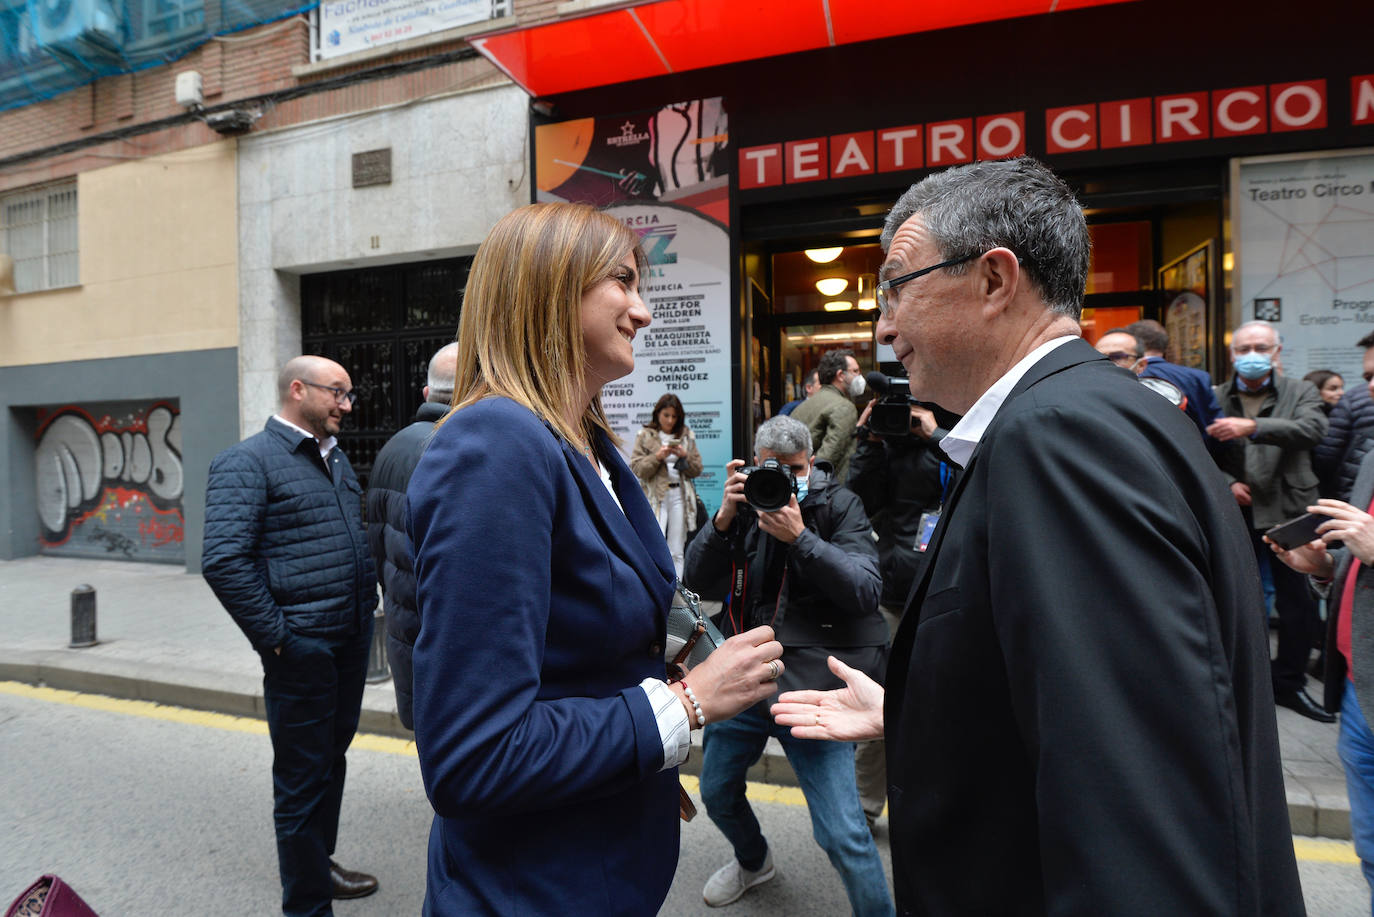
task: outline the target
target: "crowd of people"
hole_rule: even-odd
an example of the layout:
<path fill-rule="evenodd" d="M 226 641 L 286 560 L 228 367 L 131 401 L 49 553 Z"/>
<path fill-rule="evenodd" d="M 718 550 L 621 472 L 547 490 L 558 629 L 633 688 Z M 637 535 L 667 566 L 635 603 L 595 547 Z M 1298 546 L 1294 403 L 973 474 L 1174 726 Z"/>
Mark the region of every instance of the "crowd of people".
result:
<path fill-rule="evenodd" d="M 1250 321 L 1231 333 L 1232 377 L 1214 387 L 1205 372 L 1169 362 L 1166 330 L 1146 320 L 1083 342 L 1079 324 L 1090 255 L 1086 220 L 1070 189 L 1043 165 L 1026 158 L 956 167 L 924 178 L 896 202 L 884 226 L 877 331 L 910 376 L 905 430 L 877 423 L 858 360 L 846 349 L 821 355 L 803 398 L 757 428 L 753 451 L 726 464 L 722 502 L 709 514 L 693 488 L 704 467 L 682 400 L 666 392 L 627 446 L 601 410 L 600 388 L 634 369 L 633 338 L 653 320 L 639 293 L 645 258 L 634 230 L 587 205 L 534 203 L 502 218 L 475 255 L 455 343 L 435 354 L 416 418 L 378 454 L 362 520 L 360 488 L 335 438 L 355 398 L 346 369 L 321 357 L 298 357 L 281 370 L 280 409 L 262 432 L 215 458 L 207 500 L 204 575 L 261 657 L 274 759 L 275 817 L 284 914 L 330 915 L 332 899 L 371 894 L 378 880 L 333 861 L 348 745 L 355 731 L 380 577 L 400 718 L 414 731 L 423 781 L 433 811 L 425 914 L 656 914 L 678 864 L 679 824 L 694 808 L 676 776 L 701 728 L 700 801 L 733 852 L 701 891 L 706 904 L 723 908 L 779 874 L 772 846 L 749 801 L 745 775 L 771 736 L 781 744 L 806 798 L 815 839 L 833 864 L 855 914 L 1303 914 L 1278 752 L 1275 703 L 1339 727 L 1358 853 L 1374 887 L 1374 738 L 1361 716 L 1374 663 L 1362 589 L 1374 552 L 1374 405 L 1367 385 L 1343 394 L 1340 376 L 1285 377 L 1277 328 Z M 666 668 L 666 620 L 680 586 L 720 603 L 718 647 L 680 678 Z M 1270 526 L 1310 511 L 1326 514 L 1315 541 L 1287 549 L 1265 539 Z M 1304 690 L 1311 649 L 1326 643 L 1324 701 Z M 894 882 L 889 888 L 871 829 L 886 805 Z M 1279 652 L 1271 661 L 1260 566 L 1273 583 Z M 1162 399 L 1136 377 L 1165 382 L 1179 397 Z M 1374 335 L 1359 342 L 1374 378 Z"/>

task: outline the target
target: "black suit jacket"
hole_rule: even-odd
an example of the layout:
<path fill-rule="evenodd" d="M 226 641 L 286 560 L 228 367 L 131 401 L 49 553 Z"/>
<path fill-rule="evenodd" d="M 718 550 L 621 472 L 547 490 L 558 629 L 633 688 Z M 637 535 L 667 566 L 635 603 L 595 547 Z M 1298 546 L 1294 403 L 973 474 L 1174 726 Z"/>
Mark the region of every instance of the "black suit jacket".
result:
<path fill-rule="evenodd" d="M 1002 406 L 954 487 L 894 644 L 885 709 L 893 864 L 899 911 L 912 914 L 1253 915 L 1303 913 L 1281 774 L 1267 650 L 1254 557 L 1239 511 L 1185 414 L 1077 340 L 1057 348 L 1032 367 Z"/>

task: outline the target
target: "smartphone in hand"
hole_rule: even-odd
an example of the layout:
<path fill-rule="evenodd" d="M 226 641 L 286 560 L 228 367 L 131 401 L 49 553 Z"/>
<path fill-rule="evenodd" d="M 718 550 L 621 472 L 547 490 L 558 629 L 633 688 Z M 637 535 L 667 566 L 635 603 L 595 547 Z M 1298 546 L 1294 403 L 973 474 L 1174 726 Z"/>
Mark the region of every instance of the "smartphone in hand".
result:
<path fill-rule="evenodd" d="M 1264 534 L 1275 544 L 1286 551 L 1314 541 L 1318 536 L 1316 532 L 1317 527 L 1332 517 L 1324 514 L 1308 513 L 1270 528 Z"/>

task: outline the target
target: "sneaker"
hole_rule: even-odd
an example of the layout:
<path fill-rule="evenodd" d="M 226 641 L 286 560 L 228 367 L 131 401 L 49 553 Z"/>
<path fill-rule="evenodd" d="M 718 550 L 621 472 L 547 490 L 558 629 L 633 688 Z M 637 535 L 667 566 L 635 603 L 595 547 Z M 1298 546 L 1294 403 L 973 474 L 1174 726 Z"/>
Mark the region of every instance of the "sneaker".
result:
<path fill-rule="evenodd" d="M 752 871 L 744 869 L 737 859 L 733 859 L 710 877 L 703 889 L 703 900 L 710 907 L 723 907 L 736 901 L 752 888 L 773 879 L 776 874 L 769 848 L 760 870 Z"/>

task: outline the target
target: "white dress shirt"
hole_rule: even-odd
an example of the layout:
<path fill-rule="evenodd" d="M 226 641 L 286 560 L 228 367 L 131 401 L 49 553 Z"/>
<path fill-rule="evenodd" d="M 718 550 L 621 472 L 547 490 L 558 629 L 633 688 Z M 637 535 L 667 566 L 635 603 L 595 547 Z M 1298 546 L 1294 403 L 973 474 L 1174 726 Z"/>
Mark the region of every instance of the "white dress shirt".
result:
<path fill-rule="evenodd" d="M 317 442 L 322 459 L 327 459 L 328 455 L 337 446 L 337 437 L 332 435 L 321 441 L 311 432 L 287 420 L 279 414 L 274 414 L 273 418 L 292 429 Z"/>
<path fill-rule="evenodd" d="M 1025 356 L 983 393 L 958 423 L 941 439 L 940 448 L 950 460 L 962 467 L 966 466 L 982 437 L 1007 397 L 1024 375 L 1041 359 L 1053 350 L 1071 341 L 1079 339 L 1079 335 L 1065 335 L 1043 343 Z"/>

